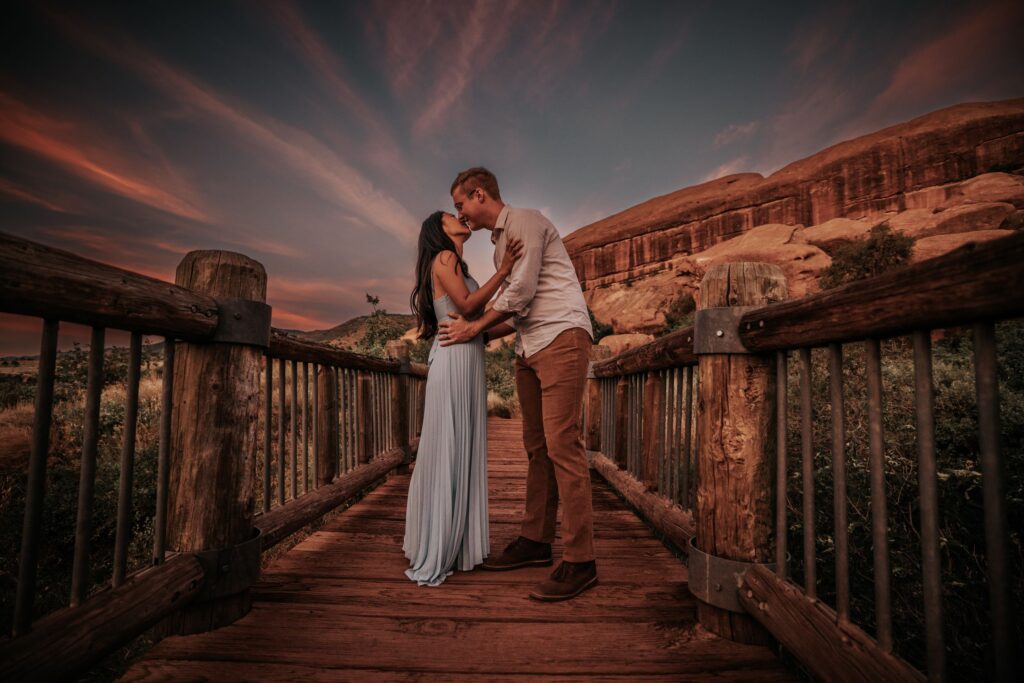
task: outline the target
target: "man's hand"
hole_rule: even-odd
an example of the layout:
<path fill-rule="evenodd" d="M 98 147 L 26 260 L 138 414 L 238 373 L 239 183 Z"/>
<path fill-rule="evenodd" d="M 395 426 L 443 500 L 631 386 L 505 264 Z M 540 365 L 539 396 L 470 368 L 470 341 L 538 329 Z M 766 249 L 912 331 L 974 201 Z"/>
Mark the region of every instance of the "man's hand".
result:
<path fill-rule="evenodd" d="M 439 343 L 442 347 L 456 344 L 465 343 L 475 338 L 480 332 L 475 322 L 471 322 L 465 319 L 461 314 L 451 312 L 447 313 L 452 320 L 441 321 L 439 324 Z"/>

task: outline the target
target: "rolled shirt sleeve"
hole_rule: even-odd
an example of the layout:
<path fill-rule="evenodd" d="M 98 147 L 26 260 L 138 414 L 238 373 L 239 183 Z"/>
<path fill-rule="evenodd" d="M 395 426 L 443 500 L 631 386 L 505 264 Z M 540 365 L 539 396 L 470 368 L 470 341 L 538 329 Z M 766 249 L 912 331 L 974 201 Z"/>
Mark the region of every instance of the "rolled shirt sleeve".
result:
<path fill-rule="evenodd" d="M 515 264 L 505 287 L 493 304 L 494 310 L 512 314 L 518 318 L 528 316 L 530 309 L 530 305 L 536 292 L 545 248 L 545 232 L 543 226 L 529 221 L 523 221 L 518 225 L 512 225 L 507 228 L 506 239 L 519 238 L 523 244 L 523 254 Z"/>

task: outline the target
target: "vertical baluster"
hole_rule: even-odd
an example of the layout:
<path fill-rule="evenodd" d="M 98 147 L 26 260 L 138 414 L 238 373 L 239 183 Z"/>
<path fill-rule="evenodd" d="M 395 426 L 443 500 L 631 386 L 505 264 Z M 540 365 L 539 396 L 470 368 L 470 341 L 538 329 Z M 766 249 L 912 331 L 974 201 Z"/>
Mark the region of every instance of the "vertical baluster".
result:
<path fill-rule="evenodd" d="M 314 487 L 318 487 L 319 473 L 320 451 L 319 430 L 313 425 L 313 443 L 312 447 L 313 457 L 313 475 Z M 313 375 L 314 379 L 312 388 L 313 398 L 313 404 L 312 413 L 314 421 L 319 421 L 319 383 L 318 364 L 313 363 Z"/>
<path fill-rule="evenodd" d="M 279 503 L 283 505 L 285 501 L 285 395 L 286 369 L 286 362 L 284 358 L 280 358 L 279 364 L 278 407 L 278 467 L 277 467 Z"/>
<path fill-rule="evenodd" d="M 934 437 L 934 396 L 933 392 L 930 330 L 914 331 L 913 339 L 915 378 L 916 418 L 918 442 L 923 586 L 928 677 L 933 681 L 945 681 L 945 661 L 941 593 L 940 554 L 938 535 L 938 500 Z"/>
<path fill-rule="evenodd" d="M 131 536 L 132 512 L 132 496 L 135 450 L 135 440 L 137 425 L 142 333 L 132 332 L 130 340 L 130 352 L 127 383 L 127 392 L 125 422 L 121 455 L 119 488 L 112 586 L 116 588 L 122 584 L 127 572 L 127 555 Z"/>
<path fill-rule="evenodd" d="M 157 473 L 157 490 L 153 564 L 161 564 L 165 558 L 170 474 L 171 427 L 172 423 L 173 389 L 175 349 L 175 339 L 165 337 L 164 346 L 164 356 L 161 399 L 161 414 Z"/>
<path fill-rule="evenodd" d="M 265 357 L 265 383 L 264 406 L 264 459 L 262 511 L 269 512 L 271 503 L 271 471 L 273 462 L 272 457 L 273 395 L 273 360 L 268 353 Z"/>
<path fill-rule="evenodd" d="M 339 475 L 348 471 L 349 448 L 348 417 L 350 396 L 348 382 L 348 370 L 344 368 L 338 368 L 339 393 L 338 406 L 340 438 L 339 454 L 340 462 L 338 469 Z"/>
<path fill-rule="evenodd" d="M 670 416 L 672 415 L 672 383 L 669 379 L 670 375 L 668 370 L 662 370 L 662 383 L 665 398 L 662 402 L 662 408 L 658 417 L 657 429 L 662 443 L 662 449 L 659 454 L 659 461 L 657 477 L 657 491 L 664 496 L 669 496 L 669 464 L 672 462 L 669 457 L 669 450 L 672 446 L 668 432 Z"/>
<path fill-rule="evenodd" d="M 75 608 L 85 600 L 89 587 L 88 583 L 94 494 L 101 396 L 103 385 L 103 373 L 105 329 L 101 327 L 92 327 L 89 351 L 83 440 L 80 473 L 70 605 Z"/>
<path fill-rule="evenodd" d="M 983 498 L 987 573 L 988 577 L 995 681 L 1012 681 L 1016 669 L 1014 661 L 1019 655 L 1014 651 L 1013 636 L 1014 631 L 1010 582 L 1010 567 L 1007 549 L 1009 544 L 1005 506 L 1005 490 L 1003 465 L 999 458 L 999 441 L 1000 407 L 999 403 L 995 330 L 993 323 L 986 322 L 973 325 L 977 401 L 979 413 L 980 452 L 983 477 Z"/>
<path fill-rule="evenodd" d="M 805 591 L 809 598 L 816 598 L 816 565 L 814 503 L 814 478 L 812 418 L 811 375 L 812 366 L 811 348 L 800 349 L 801 375 L 800 395 L 801 399 L 801 435 L 803 500 L 802 501 Z"/>
<path fill-rule="evenodd" d="M 339 435 L 337 447 L 333 455 L 335 459 L 335 471 L 339 476 L 344 473 L 343 465 L 345 442 L 343 415 L 343 398 L 342 389 L 344 385 L 342 379 L 343 369 L 335 367 L 333 370 L 333 380 L 335 384 L 335 392 L 336 398 L 334 414 L 334 421 Z"/>
<path fill-rule="evenodd" d="M 840 623 L 849 623 L 849 567 L 845 452 L 845 413 L 843 395 L 843 380 L 842 376 L 843 360 L 841 344 L 829 344 L 830 395 L 832 418 L 832 448 L 834 512 L 836 559 L 836 593 L 837 613 Z"/>
<path fill-rule="evenodd" d="M 669 466 L 668 470 L 667 495 L 672 502 L 678 502 L 678 483 L 680 475 L 680 434 L 677 430 L 677 426 L 680 422 L 679 412 L 683 409 L 679 368 L 671 368 L 669 372 L 672 409 L 668 416 L 666 429 L 667 435 Z"/>
<path fill-rule="evenodd" d="M 293 360 L 290 364 L 291 368 L 290 401 L 290 465 L 291 483 L 290 487 L 292 500 L 296 498 L 298 494 L 298 478 L 297 469 L 298 451 L 298 435 L 297 424 L 298 402 L 297 398 L 298 372 L 298 368 L 297 361 Z"/>
<path fill-rule="evenodd" d="M 685 366 L 683 381 L 686 397 L 685 425 L 683 429 L 683 438 L 681 458 L 682 473 L 680 498 L 684 507 L 692 506 L 692 499 L 691 490 L 694 484 L 690 480 L 690 475 L 692 464 L 693 442 L 693 399 L 694 395 L 693 376 L 693 366 Z"/>
<path fill-rule="evenodd" d="M 302 462 L 303 492 L 308 492 L 309 488 L 309 448 L 310 444 L 308 403 L 309 399 L 309 368 L 307 362 L 302 362 L 302 374 L 303 384 L 301 420 L 302 418 L 302 433 L 303 443 Z"/>
<path fill-rule="evenodd" d="M 776 439 L 777 462 L 776 471 L 776 572 L 781 581 L 787 579 L 787 542 L 788 538 L 787 507 L 787 386 L 787 352 L 779 350 L 776 354 Z"/>
<path fill-rule="evenodd" d="M 40 532 L 45 487 L 46 469 L 52 413 L 56 358 L 56 351 L 59 323 L 55 320 L 45 320 L 41 338 L 41 346 L 37 376 L 37 389 L 26 495 L 26 502 L 19 562 L 19 572 L 13 626 L 14 638 L 23 635 L 30 630 L 34 602 Z"/>
<path fill-rule="evenodd" d="M 883 409 L 880 342 L 876 339 L 868 339 L 866 343 L 866 362 L 868 393 L 869 442 L 870 446 L 870 473 L 874 583 L 876 623 L 876 637 L 881 647 L 889 653 L 892 649 L 890 574 L 887 525 L 887 510 L 884 467 L 884 439 L 882 419 Z"/>

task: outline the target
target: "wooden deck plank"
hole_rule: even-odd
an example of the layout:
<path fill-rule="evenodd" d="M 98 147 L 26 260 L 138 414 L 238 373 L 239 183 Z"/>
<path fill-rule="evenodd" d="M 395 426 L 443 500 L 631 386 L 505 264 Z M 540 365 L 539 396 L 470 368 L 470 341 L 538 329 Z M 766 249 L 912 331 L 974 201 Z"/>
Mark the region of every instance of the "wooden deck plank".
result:
<path fill-rule="evenodd" d="M 539 567 L 510 572 L 457 572 L 439 587 L 417 587 L 403 575 L 408 565 L 401 551 L 409 475 L 394 475 L 348 510 L 274 561 L 253 589 L 254 609 L 237 623 L 209 633 L 165 638 L 127 672 L 123 680 L 248 680 L 485 681 L 646 680 L 787 681 L 795 679 L 766 648 L 737 645 L 708 634 L 695 625 L 696 604 L 687 588 L 685 567 L 599 478 L 594 480 L 595 542 L 601 584 L 574 601 L 542 604 L 526 597 L 530 589 L 552 570 Z M 526 462 L 517 421 L 490 421 L 489 507 L 492 553 L 517 534 L 525 489 Z M 562 546 L 557 540 L 553 548 L 557 560 Z"/>

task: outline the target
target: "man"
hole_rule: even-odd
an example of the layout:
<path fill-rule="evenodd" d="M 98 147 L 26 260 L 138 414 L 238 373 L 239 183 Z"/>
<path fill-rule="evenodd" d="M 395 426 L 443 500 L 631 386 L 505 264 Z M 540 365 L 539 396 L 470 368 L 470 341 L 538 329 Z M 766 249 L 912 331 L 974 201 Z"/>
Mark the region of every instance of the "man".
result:
<path fill-rule="evenodd" d="M 451 186 L 451 195 L 459 217 L 471 230 L 489 229 L 495 248 L 495 264 L 500 264 L 507 242 L 514 237 L 522 241 L 523 253 L 490 309 L 473 322 L 456 316 L 440 325 L 440 345 L 466 342 L 486 331 L 490 339 L 516 332 L 516 383 L 523 416 L 524 443 L 529 459 L 525 510 L 520 534 L 500 556 L 484 561 L 483 569 L 508 570 L 529 566 L 550 566 L 559 500 L 563 507 L 562 532 L 564 549 L 562 561 L 550 576 L 530 593 L 531 598 L 547 601 L 567 600 L 598 584 L 593 542 L 593 517 L 589 468 L 581 439 L 579 419 L 593 334 L 581 287 L 562 240 L 553 225 L 538 211 L 511 207 L 503 203 L 495 176 L 480 166 L 460 173 Z"/>

